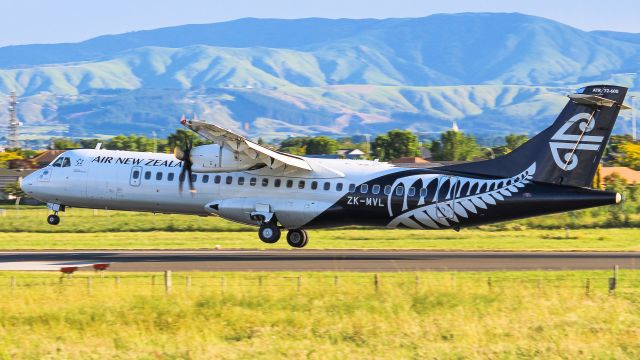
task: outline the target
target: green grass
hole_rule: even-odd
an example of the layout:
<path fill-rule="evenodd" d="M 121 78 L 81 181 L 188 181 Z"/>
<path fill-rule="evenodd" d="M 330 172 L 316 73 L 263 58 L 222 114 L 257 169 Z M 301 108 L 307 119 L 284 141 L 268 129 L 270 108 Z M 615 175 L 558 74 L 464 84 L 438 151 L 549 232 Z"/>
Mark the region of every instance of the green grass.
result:
<path fill-rule="evenodd" d="M 256 228 L 233 223 L 216 217 L 138 213 L 98 210 L 71 209 L 62 214 L 62 223 L 57 226 L 50 226 L 45 222 L 47 211 L 41 207 L 25 207 L 20 210 L 8 209 L 4 216 L 0 216 L 0 249 L 8 250 L 17 249 L 210 249 L 218 246 L 224 249 L 235 248 L 269 249 L 274 248 L 289 248 L 284 239 L 273 246 L 258 241 Z M 612 228 L 608 229 L 588 228 L 566 230 L 562 228 L 532 229 L 521 223 L 509 223 L 504 225 L 466 229 L 456 232 L 452 230 L 430 231 L 408 230 L 394 230 L 375 228 L 346 228 L 309 231 L 311 239 L 308 248 L 422 249 L 439 250 L 495 250 L 499 251 L 520 250 L 542 251 L 547 250 L 588 251 L 640 251 L 640 228 Z"/>
<path fill-rule="evenodd" d="M 571 230 L 569 238 L 565 238 L 565 230 L 501 231 L 463 230 L 458 233 L 451 231 L 390 230 L 380 229 L 346 229 L 344 230 L 317 230 L 309 232 L 311 240 L 306 248 L 313 249 L 410 249 L 455 250 L 537 251 L 552 250 L 579 251 L 640 251 L 640 229 L 607 229 Z M 262 243 L 258 240 L 256 232 L 227 231 L 223 232 L 126 232 L 100 233 L 0 233 L 0 249 L 8 250 L 17 249 L 212 249 L 218 246 L 223 249 L 241 248 L 262 249 L 288 249 L 289 247 L 284 240 L 272 245 Z"/>
<path fill-rule="evenodd" d="M 614 296 L 608 295 L 606 287 L 609 272 L 585 272 L 424 273 L 381 274 L 377 292 L 371 274 L 337 273 L 261 273 L 206 273 L 174 274 L 171 294 L 165 294 L 161 276 L 156 273 L 156 286 L 152 286 L 151 274 L 109 274 L 104 279 L 92 273 L 81 273 L 60 283 L 56 275 L 37 273 L 0 273 L 0 291 L 7 295 L 0 297 L 0 359 L 133 359 L 262 359 L 266 358 L 353 359 L 539 359 L 636 359 L 640 357 L 640 271 L 621 271 L 619 288 Z M 10 287 L 10 276 L 16 276 L 16 289 Z M 585 280 L 590 278 L 590 293 L 586 295 Z M 191 288 L 186 287 L 186 275 L 191 276 Z M 92 277 L 91 292 L 86 278 Z M 119 285 L 115 281 L 116 275 L 121 277 Z"/>

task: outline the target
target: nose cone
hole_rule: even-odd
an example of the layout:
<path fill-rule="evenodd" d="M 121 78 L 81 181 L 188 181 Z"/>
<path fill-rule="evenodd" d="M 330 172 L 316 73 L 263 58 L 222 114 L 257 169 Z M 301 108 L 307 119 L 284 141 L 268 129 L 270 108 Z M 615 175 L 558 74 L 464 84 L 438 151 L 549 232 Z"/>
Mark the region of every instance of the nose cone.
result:
<path fill-rule="evenodd" d="M 21 186 L 22 191 L 29 195 L 33 195 L 34 182 L 37 180 L 34 172 L 33 174 L 28 175 L 20 180 L 19 182 L 20 188 Z"/>

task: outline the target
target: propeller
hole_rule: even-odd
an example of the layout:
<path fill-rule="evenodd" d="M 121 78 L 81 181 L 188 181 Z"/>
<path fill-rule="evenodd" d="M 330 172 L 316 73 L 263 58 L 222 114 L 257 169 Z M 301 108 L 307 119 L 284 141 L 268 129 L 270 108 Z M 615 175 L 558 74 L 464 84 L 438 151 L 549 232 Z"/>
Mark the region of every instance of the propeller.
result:
<path fill-rule="evenodd" d="M 177 159 L 182 161 L 182 167 L 181 171 L 179 175 L 179 189 L 181 193 L 183 190 L 183 185 L 185 178 L 188 179 L 189 187 L 190 191 L 192 194 L 196 192 L 193 182 L 192 173 L 192 164 L 191 160 L 190 153 L 192 149 L 192 143 L 189 137 L 185 133 L 184 138 L 184 149 L 181 149 L 176 146 L 174 150 L 174 155 Z"/>

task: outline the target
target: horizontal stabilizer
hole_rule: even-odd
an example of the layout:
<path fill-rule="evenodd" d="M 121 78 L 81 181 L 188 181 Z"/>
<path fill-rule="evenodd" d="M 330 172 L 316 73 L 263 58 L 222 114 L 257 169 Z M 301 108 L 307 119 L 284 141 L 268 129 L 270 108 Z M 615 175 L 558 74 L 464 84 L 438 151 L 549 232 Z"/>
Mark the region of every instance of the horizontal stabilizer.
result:
<path fill-rule="evenodd" d="M 612 107 L 615 105 L 619 105 L 622 110 L 632 109 L 630 107 L 621 103 L 616 102 L 616 101 L 599 96 L 595 95 L 583 94 L 569 94 L 568 97 L 575 103 L 588 105 L 595 106 L 603 106 Z"/>

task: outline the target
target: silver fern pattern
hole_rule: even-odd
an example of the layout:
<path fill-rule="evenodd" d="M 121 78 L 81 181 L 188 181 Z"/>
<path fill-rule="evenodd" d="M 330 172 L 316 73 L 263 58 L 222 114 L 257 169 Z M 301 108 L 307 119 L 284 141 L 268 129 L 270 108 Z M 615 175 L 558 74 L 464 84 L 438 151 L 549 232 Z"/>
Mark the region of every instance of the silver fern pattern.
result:
<path fill-rule="evenodd" d="M 401 225 L 416 229 L 437 229 L 454 226 L 461 221 L 501 201 L 517 192 L 530 182 L 536 170 L 536 164 L 534 163 L 522 173 L 510 178 L 488 180 L 442 175 L 413 175 L 397 179 L 391 187 L 395 190 L 388 196 L 387 203 L 389 214 L 393 219 L 388 223 L 387 228 L 395 228 Z M 392 202 L 395 191 L 400 185 L 404 189 L 408 189 L 417 183 L 421 183 L 424 189 L 436 189 L 430 194 L 423 190 L 413 196 L 419 196 L 419 200 L 411 206 L 411 195 L 408 191 L 404 191 L 401 211 L 397 211 L 395 216 Z"/>

